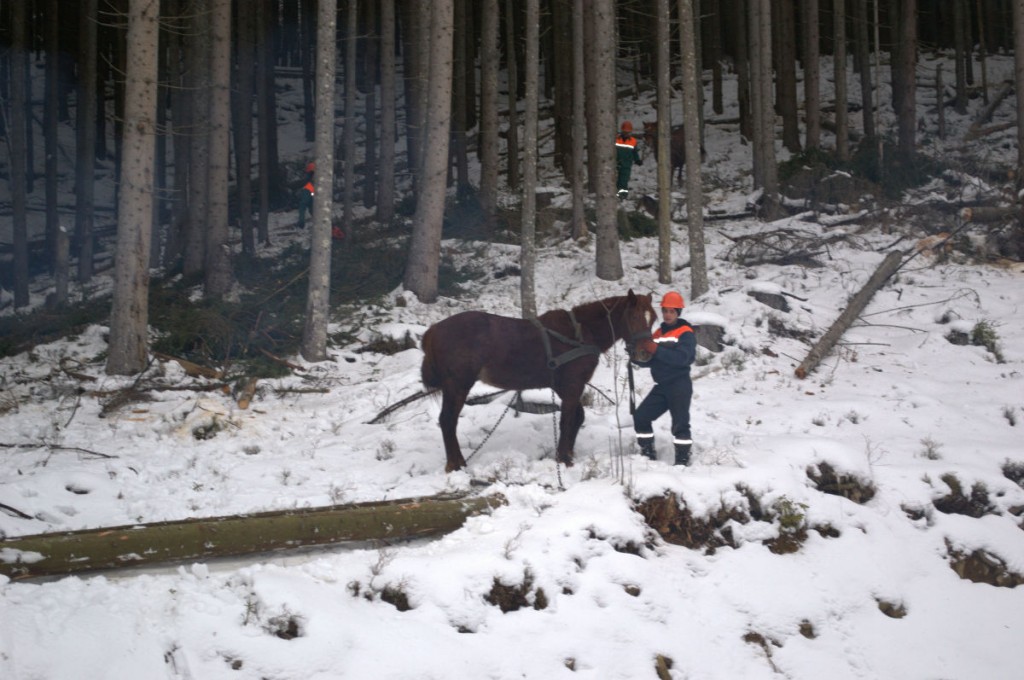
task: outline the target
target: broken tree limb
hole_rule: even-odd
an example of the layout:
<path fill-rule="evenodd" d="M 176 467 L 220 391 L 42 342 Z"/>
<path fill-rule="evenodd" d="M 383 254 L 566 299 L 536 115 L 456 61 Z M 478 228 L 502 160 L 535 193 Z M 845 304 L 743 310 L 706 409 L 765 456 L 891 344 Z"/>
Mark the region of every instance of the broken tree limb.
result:
<path fill-rule="evenodd" d="M 852 299 L 847 307 L 840 315 L 825 334 L 817 341 L 794 373 L 798 378 L 803 379 L 819 364 L 863 310 L 876 292 L 899 267 L 902 260 L 902 252 L 893 250 L 886 257 L 863 287 Z"/>
<path fill-rule="evenodd" d="M 1005 81 L 1003 86 L 989 104 L 979 115 L 970 127 L 965 137 L 965 141 L 970 141 L 978 136 L 982 125 L 988 122 L 991 118 L 997 107 L 1013 92 L 1014 84 L 1012 80 Z M 1015 127 L 1016 122 L 1012 123 Z"/>
<path fill-rule="evenodd" d="M 165 522 L 16 537 L 0 541 L 0 573 L 14 580 L 28 578 L 220 558 L 347 541 L 411 539 L 449 532 L 459 528 L 467 517 L 494 509 L 507 501 L 500 495 L 481 496 L 444 495 L 438 496 L 231 516 Z"/>

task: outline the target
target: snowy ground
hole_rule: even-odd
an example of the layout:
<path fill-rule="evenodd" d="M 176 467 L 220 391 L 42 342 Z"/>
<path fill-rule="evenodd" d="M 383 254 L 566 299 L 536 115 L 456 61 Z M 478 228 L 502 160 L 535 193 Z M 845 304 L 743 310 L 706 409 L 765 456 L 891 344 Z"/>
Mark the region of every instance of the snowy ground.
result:
<path fill-rule="evenodd" d="M 898 224 L 875 228 L 845 227 L 849 239 L 831 246 L 820 268 L 736 265 L 724 257 L 739 235 L 783 227 L 832 236 L 840 230 L 789 219 L 773 226 L 742 220 L 708 223 L 709 294 L 690 301 L 688 268 L 674 274 L 692 323 L 724 325 L 729 346 L 719 354 L 703 350 L 695 370 L 694 463 L 688 468 L 671 467 L 667 416 L 655 424 L 661 462 L 634 455 L 622 345 L 604 357 L 591 383 L 613 402 L 595 393 L 578 441 L 576 467 L 555 472 L 551 415 L 507 416 L 463 473 L 445 474 L 436 400 L 421 400 L 377 425 L 365 424 L 383 408 L 419 389 L 419 349 L 384 355 L 333 347 L 330 361 L 308 365 L 291 377 L 262 383 L 253 405 L 242 411 L 228 395 L 172 390 L 101 419 L 101 400 L 78 390 L 113 390 L 134 380 L 103 375 L 104 329 L 99 326 L 0 363 L 0 457 L 0 502 L 30 518 L 0 510 L 0 534 L 5 536 L 466 491 L 504 494 L 509 504 L 442 538 L 389 546 L 343 545 L 303 554 L 26 582 L 0 579 L 0 677 L 21 680 L 198 678 L 650 678 L 659 655 L 672 660 L 671 678 L 1018 679 L 1024 666 L 1024 590 L 964 581 L 951 568 L 951 555 L 983 551 L 1015 574 L 1024 574 L 1023 489 L 1003 473 L 1024 464 L 1024 321 L 1021 271 L 920 255 L 874 298 L 861 320 L 806 381 L 793 376 L 810 345 L 777 330 L 820 336 L 870 276 L 902 229 L 910 234 L 900 248 L 925 235 Z M 540 248 L 536 279 L 539 309 L 570 306 L 627 291 L 665 293 L 655 276 L 656 239 L 623 242 L 624 279 L 611 283 L 595 278 L 593 245 L 547 244 Z M 518 316 L 519 279 L 489 276 L 469 285 L 464 295 L 425 306 L 401 290 L 363 310 L 362 343 L 381 336 L 421 335 L 428 325 L 466 308 Z M 775 516 L 728 523 L 735 545 L 709 552 L 663 542 L 634 510 L 638 501 L 675 492 L 697 519 L 730 509 L 751 516 L 751 497 Z M 447 257 L 499 273 L 519 258 L 514 246 L 447 241 Z M 875 496 L 863 504 L 819 491 L 807 473 L 825 464 L 874 488 Z M 482 441 L 504 410 L 508 397 L 464 410 L 458 431 L 466 453 Z M 790 508 L 789 520 L 834 532 L 811 531 L 797 553 L 776 555 L 762 542 L 781 533 L 780 508 Z M 710 176 L 738 176 L 749 151 L 710 134 Z M 951 494 L 948 477 L 985 498 L 989 512 L 978 518 L 938 510 L 934 504 Z M 524 587 L 532 606 L 505 613 L 485 599 L 495 583 Z M 950 330 L 971 332 L 981 321 L 995 329 L 997 348 L 949 343 Z M 714 207 L 741 208 L 746 192 L 741 187 L 708 189 Z M 756 301 L 749 292 L 784 292 L 791 308 L 781 312 Z M 688 261 L 685 223 L 674 230 L 673 263 Z M 386 588 L 406 593 L 411 609 L 403 612 L 380 598 Z M 222 427 L 214 438 L 198 441 L 192 433 L 216 420 Z M 638 189 L 654 187 L 650 162 L 635 175 Z M 59 369 L 61 361 L 96 380 L 85 385 Z M 156 366 L 170 378 L 185 376 L 174 362 Z M 649 374 L 637 372 L 638 397 L 650 390 Z M 327 393 L 282 393 L 295 387 L 327 388 Z M 546 403 L 548 391 L 526 395 Z"/>

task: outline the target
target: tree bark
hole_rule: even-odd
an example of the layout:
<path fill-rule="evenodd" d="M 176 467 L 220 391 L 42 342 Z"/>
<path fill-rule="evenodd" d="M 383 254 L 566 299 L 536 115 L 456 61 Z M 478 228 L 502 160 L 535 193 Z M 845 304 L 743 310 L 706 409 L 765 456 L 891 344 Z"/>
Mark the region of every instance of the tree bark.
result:
<path fill-rule="evenodd" d="M 507 186 L 512 191 L 519 189 L 520 179 L 519 159 L 520 147 L 518 136 L 519 120 L 517 109 L 518 79 L 517 59 L 515 47 L 515 0 L 506 0 L 505 8 L 506 28 L 506 54 L 508 101 L 507 161 Z"/>
<path fill-rule="evenodd" d="M 429 6 L 431 41 L 427 85 L 427 120 L 423 160 L 423 170 L 418 187 L 418 198 L 404 283 L 405 288 L 414 293 L 421 302 L 433 302 L 437 299 L 440 248 L 446 193 L 445 185 L 450 132 L 453 36 L 453 0 L 437 0 Z"/>
<path fill-rule="evenodd" d="M 834 53 L 835 105 L 836 115 L 835 119 L 836 149 L 837 158 L 841 161 L 849 160 L 848 118 L 846 50 L 846 21 L 845 0 L 833 0 L 834 26 Z"/>
<path fill-rule="evenodd" d="M 149 250 L 152 224 L 153 180 L 158 63 L 157 59 L 159 4 L 158 0 L 131 0 L 129 6 L 127 44 L 131 47 L 127 55 L 124 138 L 120 180 L 121 188 L 118 206 L 118 227 L 108 355 L 106 370 L 107 374 L 127 375 L 141 372 L 146 367 L 148 348 L 148 320 Z"/>
<path fill-rule="evenodd" d="M 597 218 L 595 255 L 596 259 L 595 273 L 601 280 L 612 281 L 622 279 L 623 269 L 619 244 L 617 216 L 618 210 L 615 186 L 615 149 L 612 138 L 618 129 L 616 118 L 615 9 L 613 0 L 593 0 L 587 3 L 594 18 L 595 72 L 594 92 L 596 99 L 596 124 L 601 137 L 590 140 L 589 152 L 597 156 L 596 206 Z"/>
<path fill-rule="evenodd" d="M 656 145 L 658 200 L 657 229 L 658 233 L 658 282 L 666 285 L 672 283 L 671 230 L 671 186 L 672 178 L 671 155 L 671 106 L 670 9 L 669 0 L 655 0 L 655 39 L 657 94 L 657 132 Z M 687 52 L 684 36 L 681 41 L 683 52 Z M 685 9 L 681 1 L 679 7 L 680 13 Z M 689 63 L 684 59 L 684 68 Z"/>
<path fill-rule="evenodd" d="M 482 0 L 480 6 L 481 18 L 480 55 L 481 73 L 480 96 L 480 136 L 479 140 L 480 178 L 479 198 L 481 209 L 488 220 L 493 219 L 497 208 L 498 162 L 499 148 L 498 135 L 499 131 L 498 104 L 499 89 L 498 85 L 500 56 L 498 47 L 499 43 L 499 11 L 498 0 Z"/>
<path fill-rule="evenodd" d="M 828 330 L 814 345 L 794 373 L 798 378 L 803 379 L 814 370 L 865 308 L 877 291 L 900 266 L 902 259 L 902 252 L 892 251 L 886 257 L 863 287 L 851 300 L 849 304 Z"/>
<path fill-rule="evenodd" d="M 344 106 L 344 123 L 342 129 L 342 145 L 344 161 L 343 169 L 342 218 L 343 227 L 350 240 L 355 230 L 354 210 L 355 192 L 355 174 L 356 156 L 355 135 L 357 118 L 356 111 L 356 49 L 358 28 L 357 15 L 358 0 L 347 0 L 346 7 L 345 49 Z M 317 94 L 317 141 L 321 134 L 319 107 L 325 105 L 330 107 L 330 117 L 333 122 L 334 96 L 332 87 L 330 100 L 326 100 L 323 86 L 318 79 Z M 327 213 L 328 227 L 326 250 L 328 257 L 331 251 L 330 230 L 331 214 Z M 324 55 L 318 51 L 318 70 L 324 66 Z M 328 4 L 336 6 L 338 0 L 328 0 Z M 332 192 L 334 187 L 327 187 L 325 191 Z M 318 25 L 322 19 L 322 13 Z"/>
<path fill-rule="evenodd" d="M 696 42 L 692 0 L 679 0 L 681 41 L 684 45 L 682 69 L 684 123 L 684 144 L 686 161 L 686 190 L 691 276 L 691 298 L 701 297 L 708 289 L 708 280 L 703 225 L 703 197 L 702 188 L 699 98 L 696 93 L 699 87 L 698 62 L 694 47 Z"/>
<path fill-rule="evenodd" d="M 337 0 L 321 0 L 318 4 L 317 37 L 315 148 L 316 166 L 311 234 L 310 265 L 301 354 L 308 361 L 322 361 L 328 358 L 326 348 L 329 307 L 331 264 L 331 217 L 333 209 L 334 139 L 334 116 L 337 20 Z"/>
<path fill-rule="evenodd" d="M 820 37 L 818 0 L 801 0 L 804 22 L 804 94 L 806 125 L 805 149 L 819 149 L 821 129 L 820 102 Z"/>
<path fill-rule="evenodd" d="M 96 131 L 97 97 L 97 30 L 96 26 L 98 0 L 82 0 L 79 17 L 78 80 L 76 94 L 76 192 L 75 241 L 78 258 L 77 274 L 80 285 L 91 281 L 93 270 L 93 233 L 95 181 Z"/>
<path fill-rule="evenodd" d="M 520 291 L 522 317 L 527 319 L 537 317 L 535 283 L 536 253 L 535 233 L 537 174 L 539 52 L 539 0 L 526 0 L 525 15 L 525 70 L 523 183 L 521 217 Z"/>
<path fill-rule="evenodd" d="M 411 539 L 446 533 L 461 527 L 467 517 L 493 510 L 506 502 L 502 496 L 471 497 L 454 495 L 355 504 L 144 524 L 25 536 L 0 541 L 0 574 L 15 580 L 45 576 L 58 576 L 107 569 L 117 569 L 221 558 L 348 541 Z"/>
<path fill-rule="evenodd" d="M 571 21 L 572 27 L 573 74 L 572 97 L 572 148 L 571 171 L 572 210 L 571 235 L 573 239 L 578 240 L 586 238 L 589 232 L 586 219 L 584 201 L 585 190 L 584 157 L 586 133 L 585 114 L 585 86 L 584 13 L 583 0 L 573 0 Z"/>
<path fill-rule="evenodd" d="M 229 138 L 230 125 L 231 45 L 231 0 L 213 0 L 212 13 L 206 19 L 211 25 L 211 47 L 210 64 L 211 86 L 208 120 L 210 125 L 209 172 L 209 218 L 207 231 L 205 269 L 205 294 L 207 298 L 220 299 L 230 290 L 233 278 L 228 247 L 228 188 L 230 149 Z"/>
<path fill-rule="evenodd" d="M 900 6 L 901 10 L 899 32 L 898 59 L 903 81 L 898 113 L 898 150 L 901 160 L 905 163 L 911 163 L 916 153 L 917 110 L 916 101 L 916 73 L 918 40 L 917 35 L 917 0 L 901 0 Z M 943 105 L 940 98 L 939 105 Z"/>
<path fill-rule="evenodd" d="M 390 223 L 394 216 L 395 184 L 396 98 L 395 59 L 395 0 L 381 0 L 380 6 L 381 24 L 380 75 L 381 83 L 379 176 L 377 202 L 377 219 L 384 224 Z"/>
<path fill-rule="evenodd" d="M 189 176 L 188 220 L 185 228 L 183 270 L 185 277 L 194 277 L 204 270 L 206 252 L 206 233 L 208 228 L 209 198 L 209 163 L 210 147 L 209 143 L 210 57 L 210 42 L 208 14 L 210 10 L 210 0 L 191 0 L 190 29 L 186 43 L 186 90 L 191 98 L 191 129 L 186 133 L 189 140 Z"/>
<path fill-rule="evenodd" d="M 27 192 L 28 172 L 27 153 L 28 118 L 26 112 L 26 102 L 30 99 L 24 75 L 28 62 L 27 23 L 26 6 L 24 2 L 15 2 L 11 6 L 10 110 L 10 117 L 7 141 L 10 153 L 10 182 L 13 216 L 14 286 L 14 309 L 26 306 L 30 303 L 29 287 L 27 208 Z"/>
<path fill-rule="evenodd" d="M 235 142 L 237 209 L 243 254 L 255 255 L 255 237 L 252 216 L 252 137 L 255 33 L 255 14 L 258 10 L 247 8 L 238 12 L 237 23 L 237 86 L 235 112 Z"/>

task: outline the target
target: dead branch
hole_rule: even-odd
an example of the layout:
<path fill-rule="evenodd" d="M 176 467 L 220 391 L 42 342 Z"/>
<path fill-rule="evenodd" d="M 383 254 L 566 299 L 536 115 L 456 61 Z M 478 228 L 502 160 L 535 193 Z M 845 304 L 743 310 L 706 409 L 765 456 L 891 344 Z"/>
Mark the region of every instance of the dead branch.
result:
<path fill-rule="evenodd" d="M 269 359 L 286 367 L 294 371 L 302 372 L 306 370 L 303 367 L 288 361 L 276 355 L 261 347 L 259 351 Z"/>
<path fill-rule="evenodd" d="M 1007 80 L 1003 86 L 989 104 L 979 115 L 975 121 L 973 122 L 965 135 L 964 141 L 970 141 L 990 132 L 981 133 L 981 126 L 989 120 L 998 106 L 1006 99 L 1013 90 L 1013 81 Z M 1017 126 L 1017 120 L 1005 125 L 1003 129 Z"/>
<path fill-rule="evenodd" d="M 886 257 L 865 285 L 853 298 L 847 307 L 840 315 L 825 334 L 817 341 L 795 372 L 798 378 L 803 379 L 818 365 L 861 313 L 877 291 L 901 265 L 902 255 L 901 251 L 892 251 Z"/>
<path fill-rule="evenodd" d="M 0 509 L 6 512 L 11 515 L 21 519 L 33 519 L 35 518 L 9 505 L 0 502 Z"/>

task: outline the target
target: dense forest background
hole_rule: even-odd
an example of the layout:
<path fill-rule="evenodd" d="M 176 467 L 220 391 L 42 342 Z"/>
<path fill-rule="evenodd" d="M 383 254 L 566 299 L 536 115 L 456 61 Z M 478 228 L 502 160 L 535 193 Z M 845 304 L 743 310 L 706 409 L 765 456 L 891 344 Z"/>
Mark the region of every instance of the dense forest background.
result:
<path fill-rule="evenodd" d="M 993 98 L 992 107 L 1015 91 L 1012 83 L 988 83 L 986 55 L 1014 51 L 1020 3 L 1009 0 L 620 0 L 436 0 L 252 0 L 8 0 L 0 2 L 0 170 L 7 186 L 0 198 L 0 285 L 14 292 L 9 302 L 14 311 L 29 312 L 32 277 L 51 277 L 47 320 L 73 318 L 91 298 L 89 284 L 98 270 L 114 267 L 113 301 L 91 302 L 111 315 L 111 373 L 133 373 L 145 367 L 148 323 L 168 324 L 169 311 L 156 312 L 149 276 L 199 290 L 209 307 L 232 300 L 237 283 L 251 290 L 268 276 L 257 256 L 270 241 L 269 214 L 293 209 L 308 161 L 318 164 L 312 240 L 305 307 L 280 313 L 300 323 L 304 357 L 323 357 L 330 301 L 354 279 L 380 276 L 382 291 L 400 281 L 423 301 L 435 300 L 445 275 L 439 240 L 452 229 L 522 244 L 523 311 L 529 313 L 538 182 L 571 187 L 574 207 L 563 236 L 596 239 L 597 276 L 610 281 L 622 277 L 617 241 L 642 206 L 655 215 L 657 233 L 666 243 L 672 227 L 668 194 L 685 160 L 694 297 L 702 292 L 700 140 L 709 118 L 721 121 L 727 96 L 739 101 L 735 144 L 754 146 L 752 174 L 759 214 L 768 220 L 786 209 L 776 152 L 843 170 L 892 192 L 922 180 L 933 168 L 918 155 L 918 89 L 937 91 L 936 112 L 965 111 L 969 97 Z M 652 87 L 659 97 L 643 142 L 660 159 L 657 196 L 625 204 L 615 200 L 612 140 L 620 122 L 618 103 Z M 279 138 L 283 91 L 301 88 L 304 138 L 298 149 Z M 880 68 L 890 72 L 894 126 L 889 128 L 878 119 Z M 924 72 L 918 57 L 937 50 L 955 53 L 953 73 Z M 224 358 L 250 345 L 229 341 L 214 350 L 194 335 L 178 353 L 204 346 Z M 367 249 L 398 237 L 402 250 L 370 258 Z M 832 59 L 836 81 L 822 88 L 818 66 Z M 683 99 L 682 116 L 672 120 L 672 101 Z M 990 175 L 1013 175 L 1015 168 L 987 168 Z M 538 139 L 538 118 L 553 122 Z M 333 225 L 345 236 L 331 249 Z M 672 264 L 663 260 L 658 266 L 665 281 Z M 281 335 L 300 342 L 294 328 Z"/>

